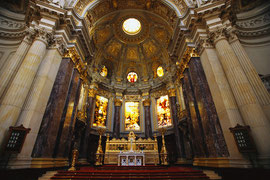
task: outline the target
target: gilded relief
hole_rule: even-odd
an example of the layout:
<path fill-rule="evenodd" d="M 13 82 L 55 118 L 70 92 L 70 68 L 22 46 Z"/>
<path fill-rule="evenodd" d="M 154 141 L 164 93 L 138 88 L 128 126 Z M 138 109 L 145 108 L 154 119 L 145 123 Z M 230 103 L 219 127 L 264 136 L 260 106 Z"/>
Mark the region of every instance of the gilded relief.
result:
<path fill-rule="evenodd" d="M 108 99 L 104 97 L 100 96 L 97 95 L 96 98 L 95 112 L 93 126 L 96 127 L 106 127 L 107 111 L 108 103 Z"/>
<path fill-rule="evenodd" d="M 165 29 L 157 28 L 156 27 L 154 35 L 156 39 L 157 40 L 161 43 L 166 43 L 167 45 L 168 42 L 167 37 L 167 33 L 163 30 Z"/>
<path fill-rule="evenodd" d="M 125 130 L 140 130 L 140 126 L 139 123 L 140 125 L 139 112 L 139 102 L 126 102 L 125 105 Z"/>
<path fill-rule="evenodd" d="M 106 50 L 108 54 L 114 57 L 118 57 L 119 56 L 122 45 L 118 42 L 117 41 L 113 41 L 108 45 Z"/>
<path fill-rule="evenodd" d="M 97 29 L 96 32 L 95 41 L 97 45 L 101 45 L 105 43 L 108 39 L 110 37 L 111 31 L 109 27 L 105 27 L 101 29 Z"/>
<path fill-rule="evenodd" d="M 157 99 L 157 113 L 158 125 L 159 129 L 161 127 L 171 126 L 172 124 L 171 116 L 170 113 L 170 109 L 168 95 L 164 96 L 161 96 L 161 97 Z"/>
<path fill-rule="evenodd" d="M 137 52 L 137 47 L 128 47 L 127 50 L 126 58 L 132 60 L 138 60 L 139 59 L 138 50 Z"/>
<path fill-rule="evenodd" d="M 147 41 L 147 42 L 143 44 L 143 48 L 144 52 L 147 57 L 148 58 L 149 58 L 156 54 L 157 50 L 157 48 L 153 43 L 152 41 Z"/>

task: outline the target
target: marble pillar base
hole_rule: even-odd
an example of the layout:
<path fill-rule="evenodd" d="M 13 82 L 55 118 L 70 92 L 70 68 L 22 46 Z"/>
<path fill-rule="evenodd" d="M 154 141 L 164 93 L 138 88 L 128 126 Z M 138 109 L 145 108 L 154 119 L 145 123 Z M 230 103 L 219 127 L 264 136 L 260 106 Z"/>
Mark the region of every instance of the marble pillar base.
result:
<path fill-rule="evenodd" d="M 11 158 L 7 166 L 8 169 L 14 169 L 33 168 L 47 168 L 58 167 L 62 167 L 69 166 L 69 162 L 67 158 L 41 158 L 17 157 L 11 157 Z"/>
<path fill-rule="evenodd" d="M 189 160 L 184 158 L 177 158 L 177 161 L 174 163 L 179 165 L 182 164 L 188 164 L 192 165 L 193 164 L 193 160 Z"/>
<path fill-rule="evenodd" d="M 249 160 L 244 159 L 221 157 L 217 157 L 219 158 L 194 158 L 193 165 L 196 166 L 201 166 L 214 167 L 227 168 L 231 167 L 236 168 L 252 168 L 252 165 Z"/>
<path fill-rule="evenodd" d="M 79 160 L 78 158 L 78 163 L 81 165 L 90 165 L 90 164 L 87 160 L 86 158 L 80 158 Z"/>

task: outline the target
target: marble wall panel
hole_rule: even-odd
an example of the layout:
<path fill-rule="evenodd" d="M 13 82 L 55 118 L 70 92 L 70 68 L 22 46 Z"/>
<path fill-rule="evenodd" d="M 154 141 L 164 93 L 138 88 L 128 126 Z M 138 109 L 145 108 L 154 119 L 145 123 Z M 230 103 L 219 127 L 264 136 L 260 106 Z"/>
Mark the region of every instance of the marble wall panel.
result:
<path fill-rule="evenodd" d="M 89 150 L 89 142 L 91 126 L 92 115 L 93 115 L 95 103 L 95 98 L 93 97 L 88 97 L 87 102 L 88 100 L 88 104 L 86 108 L 87 110 L 86 109 L 87 116 L 86 121 L 86 125 L 83 133 L 82 133 L 79 153 L 80 153 L 79 156 L 81 158 L 87 158 Z"/>
<path fill-rule="evenodd" d="M 120 138 L 120 114 L 121 106 L 115 106 L 114 121 L 113 136 L 113 137 L 118 138 Z"/>
<path fill-rule="evenodd" d="M 68 95 L 66 100 L 65 107 L 63 112 L 59 129 L 58 134 L 57 140 L 54 152 L 54 157 L 67 157 L 68 153 L 70 149 L 71 141 L 75 123 L 76 112 L 78 101 L 78 91 L 80 94 L 80 76 L 78 71 L 74 70 L 73 76 L 70 85 Z"/>
<path fill-rule="evenodd" d="M 220 125 L 219 120 L 213 100 L 210 91 L 200 60 L 200 58 L 192 58 L 189 64 L 190 80 L 194 89 L 194 93 L 197 103 L 204 131 L 205 138 L 209 153 L 209 156 L 216 157 L 224 156 L 228 156 L 228 152 L 226 144 L 224 139 L 222 130 Z"/>
<path fill-rule="evenodd" d="M 144 106 L 145 118 L 145 137 L 148 138 L 148 137 L 152 138 L 152 132 L 151 121 L 151 117 L 150 106 Z"/>
<path fill-rule="evenodd" d="M 195 100 L 194 90 L 192 85 L 190 81 L 189 69 L 186 69 L 184 73 L 184 78 L 182 79 L 183 87 L 183 93 L 185 97 L 185 101 L 187 110 L 189 116 L 187 120 L 190 131 L 191 138 L 193 142 L 194 156 L 197 157 L 206 157 L 208 156 L 208 152 L 205 140 L 202 124 L 196 99 Z"/>
<path fill-rule="evenodd" d="M 43 118 L 38 135 L 32 155 L 34 157 L 52 157 L 54 150 L 57 136 L 61 119 L 65 104 L 66 99 L 68 92 L 67 90 L 69 87 L 73 71 L 73 62 L 69 59 L 63 59 L 60 65 L 53 87 Z"/>

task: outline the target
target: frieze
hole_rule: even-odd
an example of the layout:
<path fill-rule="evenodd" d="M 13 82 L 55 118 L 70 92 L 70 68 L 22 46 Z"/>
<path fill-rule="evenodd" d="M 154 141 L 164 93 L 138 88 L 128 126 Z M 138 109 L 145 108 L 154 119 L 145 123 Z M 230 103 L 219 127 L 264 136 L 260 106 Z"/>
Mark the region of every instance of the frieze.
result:
<path fill-rule="evenodd" d="M 152 92 L 151 92 L 150 96 L 156 98 L 166 95 L 168 95 L 168 91 L 164 88 L 164 89 Z"/>
<path fill-rule="evenodd" d="M 140 101 L 142 99 L 141 95 L 124 95 L 124 99 L 127 101 Z"/>
<path fill-rule="evenodd" d="M 20 23 L 15 21 L 9 20 L 3 17 L 0 17 L 0 27 L 3 28 L 10 30 L 8 29 L 14 29 L 12 30 L 17 29 L 23 29 L 27 26 L 26 25 L 25 23 Z"/>
<path fill-rule="evenodd" d="M 254 18 L 242 21 L 241 19 L 241 21 L 237 21 L 236 24 L 239 27 L 245 29 L 254 28 L 258 28 L 269 25 L 270 23 L 270 12 L 266 12 L 265 14 L 258 16 Z"/>

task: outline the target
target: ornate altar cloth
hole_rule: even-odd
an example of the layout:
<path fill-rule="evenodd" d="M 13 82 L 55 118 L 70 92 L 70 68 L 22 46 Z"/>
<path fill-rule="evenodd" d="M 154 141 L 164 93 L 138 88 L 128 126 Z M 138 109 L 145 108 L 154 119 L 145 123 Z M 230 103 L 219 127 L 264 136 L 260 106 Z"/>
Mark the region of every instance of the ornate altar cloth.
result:
<path fill-rule="evenodd" d="M 158 164 L 159 162 L 158 146 L 156 137 L 155 136 L 153 141 L 151 138 L 145 139 L 141 139 L 143 138 L 136 139 L 135 135 L 133 131 L 130 131 L 127 141 L 125 138 L 120 139 L 116 139 L 114 138 L 110 140 L 109 141 L 109 136 L 107 136 L 106 146 L 105 151 L 104 164 L 114 164 L 123 165 L 123 163 L 127 163 L 125 164 L 130 165 L 133 163 L 129 164 L 129 160 L 133 161 L 134 165 L 137 164 L 135 165 L 143 164 L 141 165 L 150 164 Z M 128 157 L 133 157 L 130 159 L 128 159 Z M 125 159 L 127 160 L 122 160 Z"/>

